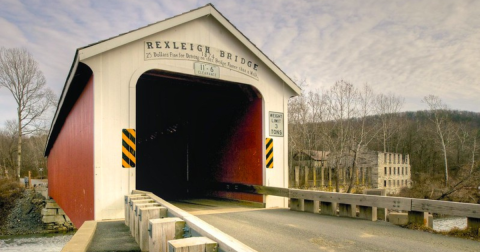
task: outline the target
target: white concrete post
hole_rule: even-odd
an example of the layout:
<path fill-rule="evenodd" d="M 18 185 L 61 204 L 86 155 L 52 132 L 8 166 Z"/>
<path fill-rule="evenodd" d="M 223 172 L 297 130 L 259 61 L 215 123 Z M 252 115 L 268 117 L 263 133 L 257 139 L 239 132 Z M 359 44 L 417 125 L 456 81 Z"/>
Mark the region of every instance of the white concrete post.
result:
<path fill-rule="evenodd" d="M 134 220 L 134 232 L 133 236 L 135 239 L 137 243 L 139 243 L 140 233 L 140 210 L 141 208 L 152 207 L 157 207 L 161 206 L 161 205 L 155 202 L 156 203 L 144 203 L 136 204 L 134 212 L 135 213 Z"/>
<path fill-rule="evenodd" d="M 130 215 L 130 201 L 133 199 L 146 199 L 150 198 L 148 197 L 143 194 L 133 194 L 129 195 L 125 195 L 125 216 L 125 225 L 128 226 L 130 225 L 129 219 Z"/>
<path fill-rule="evenodd" d="M 138 243 L 140 247 L 141 251 L 148 251 L 149 249 L 149 231 L 148 233 L 149 221 L 151 219 L 163 218 L 167 217 L 167 208 L 159 206 L 155 206 L 153 207 L 141 207 L 139 210 L 139 239 Z"/>
<path fill-rule="evenodd" d="M 168 241 L 175 239 L 183 238 L 185 223 L 182 219 L 175 217 L 172 218 L 154 219 L 149 220 L 149 252 L 168 252 Z"/>
<path fill-rule="evenodd" d="M 129 225 L 131 233 L 132 236 L 135 237 L 135 216 L 136 216 L 135 212 L 135 208 L 137 204 L 148 203 L 155 203 L 155 201 L 151 199 L 143 199 L 141 200 L 131 200 L 130 209 L 130 217 L 129 221 L 130 225 Z"/>
<path fill-rule="evenodd" d="M 189 237 L 191 238 L 187 238 L 178 240 L 172 240 L 168 242 L 169 246 L 169 252 L 214 252 L 218 251 L 218 247 L 217 243 L 205 237 Z"/>

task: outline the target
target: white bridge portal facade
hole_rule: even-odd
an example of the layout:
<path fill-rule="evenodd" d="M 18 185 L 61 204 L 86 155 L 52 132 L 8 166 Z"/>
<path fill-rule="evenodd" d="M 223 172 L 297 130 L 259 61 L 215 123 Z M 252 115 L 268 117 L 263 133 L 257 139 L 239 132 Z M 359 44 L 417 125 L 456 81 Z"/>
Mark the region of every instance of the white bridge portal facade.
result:
<path fill-rule="evenodd" d="M 81 48 L 77 49 L 50 132 L 45 154 L 48 158 L 50 195 L 65 211 L 78 228 L 84 221 L 120 218 L 124 216 L 122 198 L 134 189 L 150 191 L 166 199 L 206 195 L 255 202 L 267 207 L 287 207 L 287 198 L 268 195 L 254 195 L 238 192 L 212 192 L 207 190 L 212 184 L 233 183 L 288 188 L 288 118 L 287 107 L 289 98 L 300 94 L 300 88 L 265 55 L 210 4 L 178 16 Z"/>

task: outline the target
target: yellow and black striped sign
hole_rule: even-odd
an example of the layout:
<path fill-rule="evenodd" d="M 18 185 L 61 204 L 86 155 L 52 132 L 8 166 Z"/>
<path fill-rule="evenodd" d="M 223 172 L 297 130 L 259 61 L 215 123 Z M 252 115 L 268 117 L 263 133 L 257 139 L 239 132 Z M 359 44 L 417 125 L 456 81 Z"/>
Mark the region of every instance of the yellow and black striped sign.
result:
<path fill-rule="evenodd" d="M 273 139 L 271 138 L 266 138 L 266 167 L 268 168 L 272 168 L 274 167 L 273 160 Z"/>
<path fill-rule="evenodd" d="M 122 129 L 122 167 L 125 168 L 130 168 L 135 167 L 136 159 L 136 149 L 135 142 L 136 134 L 135 129 Z"/>

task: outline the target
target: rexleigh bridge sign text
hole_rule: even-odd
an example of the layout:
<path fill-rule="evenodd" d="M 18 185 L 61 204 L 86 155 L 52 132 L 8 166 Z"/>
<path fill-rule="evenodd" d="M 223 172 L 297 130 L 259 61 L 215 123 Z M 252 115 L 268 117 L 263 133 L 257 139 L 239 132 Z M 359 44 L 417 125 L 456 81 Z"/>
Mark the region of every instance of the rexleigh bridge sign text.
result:
<path fill-rule="evenodd" d="M 185 42 L 171 41 L 163 40 L 165 41 L 145 41 L 145 60 L 171 59 L 178 60 L 188 60 L 206 63 L 222 67 L 241 73 L 258 80 L 258 71 L 259 65 L 251 59 L 246 58 L 245 56 L 239 55 L 223 50 L 204 45 Z M 213 74 L 211 77 L 215 77 Z"/>

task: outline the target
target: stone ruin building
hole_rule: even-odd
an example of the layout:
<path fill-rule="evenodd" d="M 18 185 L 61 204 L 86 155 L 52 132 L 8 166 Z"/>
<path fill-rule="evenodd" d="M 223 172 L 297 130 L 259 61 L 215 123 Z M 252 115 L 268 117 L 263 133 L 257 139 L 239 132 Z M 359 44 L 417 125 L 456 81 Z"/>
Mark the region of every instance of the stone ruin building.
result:
<path fill-rule="evenodd" d="M 322 190 L 329 191 L 333 191 L 335 187 L 335 181 L 334 170 L 338 161 L 340 191 L 344 193 L 347 189 L 353 172 L 355 173 L 354 186 L 358 189 L 385 189 L 387 194 L 398 194 L 402 187 L 411 187 L 411 168 L 408 154 L 404 155 L 399 153 L 384 152 L 362 149 L 358 155 L 355 171 L 352 170 L 353 158 L 353 154 L 350 153 L 341 157 L 336 157 L 333 153 L 326 151 L 305 150 L 293 154 L 289 177 L 289 186 L 293 188 L 297 187 L 309 188 L 313 187 Z"/>

